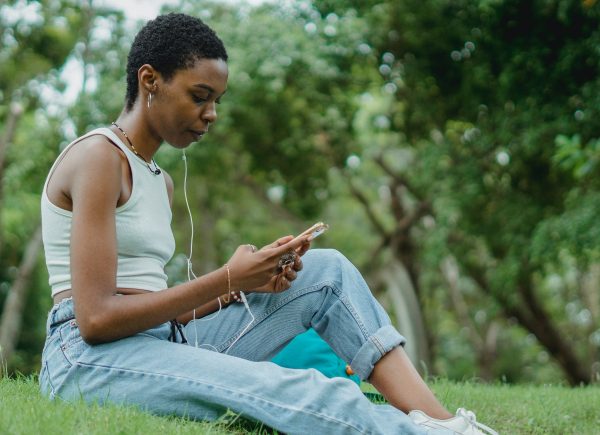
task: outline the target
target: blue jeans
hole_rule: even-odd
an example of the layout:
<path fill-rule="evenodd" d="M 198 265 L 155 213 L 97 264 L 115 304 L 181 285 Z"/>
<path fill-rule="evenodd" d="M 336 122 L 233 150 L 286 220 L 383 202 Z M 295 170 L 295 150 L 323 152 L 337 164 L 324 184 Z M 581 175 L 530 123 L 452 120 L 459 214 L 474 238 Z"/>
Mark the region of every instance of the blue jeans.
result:
<path fill-rule="evenodd" d="M 349 362 L 361 379 L 367 379 L 377 361 L 393 348 L 404 344 L 405 340 L 390 324 L 389 318 L 374 298 L 359 272 L 345 257 L 336 251 L 313 249 L 303 256 L 304 267 L 288 291 L 277 294 L 249 293 L 248 300 L 254 319 L 248 328 L 251 317 L 242 304 L 232 304 L 210 320 L 201 319 L 188 323 L 174 341 L 169 340 L 173 330 L 168 322 L 126 338 L 99 345 L 90 345 L 82 340 L 74 315 L 72 299 L 66 299 L 53 307 L 48 317 L 46 342 L 43 350 L 40 383 L 42 392 L 51 398 L 131 404 L 156 414 L 186 416 L 193 419 L 215 420 L 228 409 L 289 434 L 324 433 L 423 434 L 425 430 L 414 425 L 405 414 L 390 405 L 373 405 L 352 381 L 340 378 L 329 379 L 313 369 L 305 370 L 286 369 L 268 361 L 293 338 L 310 327 L 314 328 L 342 359 Z M 181 335 L 185 335 L 189 343 L 183 345 Z"/>

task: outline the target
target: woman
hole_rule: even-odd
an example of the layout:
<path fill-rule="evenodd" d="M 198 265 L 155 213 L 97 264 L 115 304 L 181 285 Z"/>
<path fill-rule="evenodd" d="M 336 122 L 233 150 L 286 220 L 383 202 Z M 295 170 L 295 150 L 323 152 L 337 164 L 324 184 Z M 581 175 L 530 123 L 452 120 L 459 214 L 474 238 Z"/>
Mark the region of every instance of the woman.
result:
<path fill-rule="evenodd" d="M 41 391 L 53 398 L 134 404 L 156 414 L 182 414 L 197 419 L 215 419 L 228 409 L 287 433 L 425 433 L 427 428 L 448 428 L 461 433 L 479 433 L 473 415 L 462 410 L 455 417 L 443 408 L 420 378 L 403 351 L 404 338 L 390 325 L 389 318 L 372 296 L 359 272 L 340 254 L 332 250 L 310 250 L 310 237 L 283 237 L 259 250 L 251 245 L 241 245 L 222 268 L 190 281 L 167 289 L 164 267 L 174 252 L 174 239 L 170 228 L 173 181 L 152 158 L 163 141 L 181 150 L 200 139 L 217 119 L 216 107 L 226 90 L 228 77 L 227 54 L 218 36 L 200 20 L 181 14 L 168 14 L 149 22 L 136 36 L 128 58 L 126 105 L 112 127 L 94 130 L 65 148 L 51 169 L 42 196 L 43 236 L 54 306 L 49 315 L 40 376 Z M 394 405 L 371 405 L 352 381 L 327 379 L 314 370 L 287 370 L 267 361 L 296 335 L 310 327 L 314 328 L 363 380 L 368 380 Z M 231 304 L 243 289 L 248 293 L 247 304 Z M 290 266 L 279 267 L 282 255 L 294 252 Z M 219 310 L 210 322 L 200 317 Z"/>

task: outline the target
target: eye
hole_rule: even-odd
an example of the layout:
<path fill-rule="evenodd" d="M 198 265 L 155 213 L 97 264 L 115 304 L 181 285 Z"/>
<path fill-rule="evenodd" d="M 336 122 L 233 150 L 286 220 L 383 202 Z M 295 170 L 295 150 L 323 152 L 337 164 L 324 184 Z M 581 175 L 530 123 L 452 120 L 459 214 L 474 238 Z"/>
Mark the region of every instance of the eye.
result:
<path fill-rule="evenodd" d="M 192 94 L 192 98 L 195 103 L 198 104 L 202 104 L 206 102 L 207 100 L 207 99 L 200 97 L 194 94 Z"/>
<path fill-rule="evenodd" d="M 216 104 L 221 104 L 221 97 L 220 97 L 215 100 Z"/>

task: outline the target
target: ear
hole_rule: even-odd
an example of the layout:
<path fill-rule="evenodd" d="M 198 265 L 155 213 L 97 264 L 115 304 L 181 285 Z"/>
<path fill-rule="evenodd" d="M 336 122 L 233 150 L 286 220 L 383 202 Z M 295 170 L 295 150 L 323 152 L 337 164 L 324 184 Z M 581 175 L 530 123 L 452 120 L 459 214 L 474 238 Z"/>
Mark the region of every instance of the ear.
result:
<path fill-rule="evenodd" d="M 154 69 L 150 64 L 144 64 L 139 68 L 138 73 L 138 81 L 140 88 L 140 92 L 146 94 L 156 92 L 160 75 L 160 73 Z"/>

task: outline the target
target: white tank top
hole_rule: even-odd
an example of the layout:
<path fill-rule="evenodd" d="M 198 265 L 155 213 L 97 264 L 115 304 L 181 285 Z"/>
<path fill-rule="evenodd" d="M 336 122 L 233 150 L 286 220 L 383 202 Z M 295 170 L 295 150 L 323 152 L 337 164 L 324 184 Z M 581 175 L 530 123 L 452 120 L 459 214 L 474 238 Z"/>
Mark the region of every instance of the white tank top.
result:
<path fill-rule="evenodd" d="M 171 227 L 171 213 L 164 175 L 155 175 L 150 172 L 146 164 L 138 157 L 109 128 L 100 128 L 90 132 L 68 145 L 59 156 L 52 167 L 46 180 L 42 194 L 41 207 L 43 238 L 45 255 L 52 295 L 71 288 L 70 247 L 72 212 L 58 207 L 50 202 L 47 193 L 48 182 L 55 168 L 70 148 L 83 139 L 98 134 L 105 136 L 125 153 L 131 170 L 133 183 L 130 197 L 127 202 L 115 209 L 115 216 L 118 258 L 116 284 L 118 288 L 133 288 L 153 291 L 157 291 L 167 288 L 166 276 L 164 268 L 174 253 L 175 243 Z"/>

